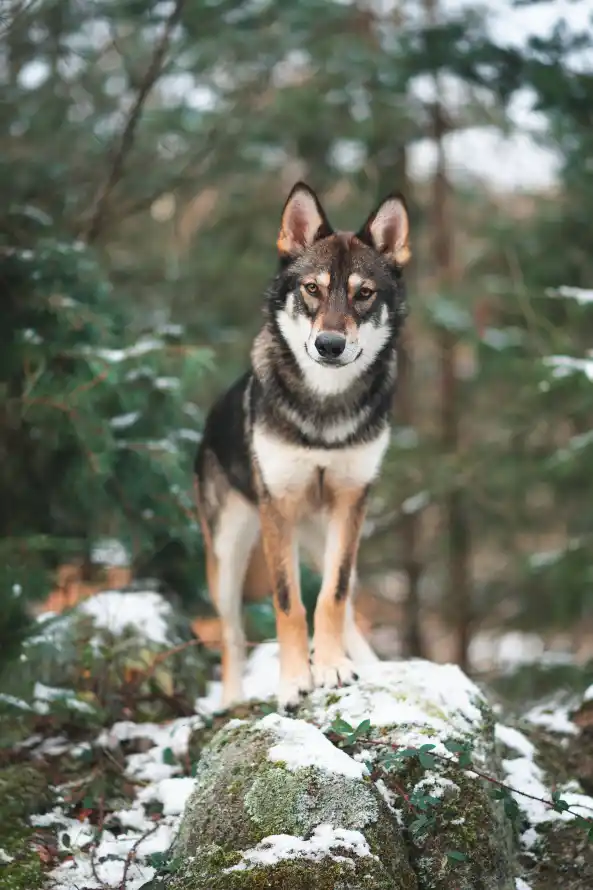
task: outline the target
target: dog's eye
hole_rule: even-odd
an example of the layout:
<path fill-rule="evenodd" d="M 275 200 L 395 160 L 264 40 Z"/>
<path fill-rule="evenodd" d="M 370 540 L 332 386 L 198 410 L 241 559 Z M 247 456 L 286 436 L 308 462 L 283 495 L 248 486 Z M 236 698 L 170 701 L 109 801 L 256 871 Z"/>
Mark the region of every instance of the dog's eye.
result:
<path fill-rule="evenodd" d="M 372 288 L 368 286 L 363 286 L 359 288 L 357 294 L 357 298 L 361 300 L 368 300 L 372 296 L 374 292 Z"/>
<path fill-rule="evenodd" d="M 319 286 L 313 282 L 310 282 L 304 285 L 305 289 L 309 295 L 314 296 L 318 296 L 319 292 Z"/>

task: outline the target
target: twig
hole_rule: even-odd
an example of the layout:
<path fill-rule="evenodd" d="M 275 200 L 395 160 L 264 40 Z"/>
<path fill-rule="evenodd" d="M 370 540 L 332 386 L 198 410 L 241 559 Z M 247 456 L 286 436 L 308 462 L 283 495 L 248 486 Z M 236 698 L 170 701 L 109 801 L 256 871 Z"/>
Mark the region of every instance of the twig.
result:
<path fill-rule="evenodd" d="M 556 805 L 552 802 L 517 789 L 505 782 L 489 775 L 481 771 L 472 764 L 463 768 L 466 772 L 470 772 L 482 779 L 510 793 L 519 795 L 523 797 L 543 804 L 548 808 L 554 811 L 557 811 Z M 365 738 L 365 743 L 377 747 L 389 747 L 395 750 L 399 750 L 405 747 L 395 743 Z M 441 762 L 460 769 L 459 763 L 454 758 L 431 751 L 430 755 Z M 564 811 L 575 817 L 580 817 L 580 814 L 569 808 Z M 419 750 L 411 746 L 405 746 L 407 749 L 420 753 Z M 582 808 L 593 812 L 593 808 L 582 805 Z M 592 824 L 593 826 L 593 819 L 585 817 L 581 817 Z"/>
<path fill-rule="evenodd" d="M 168 48 L 173 30 L 180 19 L 185 0 L 176 0 L 173 10 L 167 21 L 160 40 L 157 44 L 151 61 L 138 90 L 136 98 L 131 108 L 118 145 L 115 151 L 111 168 L 93 203 L 89 224 L 86 231 L 85 239 L 89 244 L 96 240 L 101 231 L 111 193 L 121 178 L 127 156 L 133 144 L 137 127 L 147 98 L 162 70 L 163 61 Z"/>
<path fill-rule="evenodd" d="M 135 859 L 137 851 L 141 843 L 155 832 L 159 826 L 159 821 L 157 820 L 154 825 L 141 836 L 137 840 L 131 848 L 127 855 L 121 882 L 118 890 L 126 890 L 127 876 L 132 863 Z"/>
<path fill-rule="evenodd" d="M 101 879 L 98 873 L 97 867 L 96 856 L 97 845 L 98 844 L 94 843 L 91 848 L 90 855 L 90 865 L 93 876 L 95 880 L 103 890 L 109 890 L 109 885 Z"/>

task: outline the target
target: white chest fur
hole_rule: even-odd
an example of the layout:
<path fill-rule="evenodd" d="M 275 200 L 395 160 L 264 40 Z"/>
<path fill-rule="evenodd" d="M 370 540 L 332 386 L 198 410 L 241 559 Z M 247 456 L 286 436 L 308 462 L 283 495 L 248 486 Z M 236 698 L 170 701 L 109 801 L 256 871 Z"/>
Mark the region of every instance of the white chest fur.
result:
<path fill-rule="evenodd" d="M 389 430 L 387 426 L 372 442 L 336 449 L 310 449 L 288 443 L 257 424 L 253 430 L 253 448 L 266 486 L 272 495 L 279 497 L 290 492 L 296 492 L 309 486 L 316 472 L 320 469 L 326 470 L 327 481 L 346 487 L 362 487 L 372 482 L 378 473 L 389 442 Z"/>

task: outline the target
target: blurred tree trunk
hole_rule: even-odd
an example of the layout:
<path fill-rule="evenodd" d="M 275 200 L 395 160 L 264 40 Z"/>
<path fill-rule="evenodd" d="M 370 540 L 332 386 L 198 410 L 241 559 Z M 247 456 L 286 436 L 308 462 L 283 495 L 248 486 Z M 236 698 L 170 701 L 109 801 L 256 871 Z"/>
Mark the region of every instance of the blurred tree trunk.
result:
<path fill-rule="evenodd" d="M 463 670 L 467 670 L 472 618 L 471 548 L 469 525 L 465 500 L 462 489 L 455 484 L 446 493 L 444 499 L 444 515 L 447 539 L 447 554 L 446 613 L 453 615 L 455 634 L 455 660 Z M 433 264 L 439 288 L 447 292 L 455 281 L 453 221 L 451 202 L 451 186 L 448 178 L 447 161 L 444 140 L 448 130 L 445 110 L 442 105 L 438 73 L 434 78 L 435 95 L 431 111 L 432 133 L 437 155 L 431 195 L 431 247 Z M 460 410 L 459 387 L 456 372 L 456 335 L 442 327 L 438 333 L 440 376 L 442 456 L 455 464 L 460 442 Z M 427 26 L 438 24 L 439 0 L 424 0 Z"/>
<path fill-rule="evenodd" d="M 400 531 L 403 556 L 402 565 L 406 579 L 405 622 L 402 637 L 402 654 L 406 657 L 423 657 L 425 653 L 421 627 L 421 611 L 420 582 L 423 568 L 420 553 L 421 511 L 405 512 L 402 508 L 401 513 Z M 396 397 L 396 415 L 403 427 L 414 428 L 413 357 L 411 332 L 408 326 L 404 331 L 398 344 L 398 377 Z"/>
<path fill-rule="evenodd" d="M 401 509 L 402 519 L 398 526 L 402 555 L 402 566 L 406 579 L 406 599 L 404 605 L 404 626 L 401 633 L 402 653 L 405 657 L 422 657 L 424 653 L 420 615 L 420 583 L 422 567 L 419 551 L 421 512 L 406 513 Z M 412 334 L 408 323 L 399 339 L 397 356 L 398 366 L 397 386 L 394 402 L 394 412 L 398 423 L 407 428 L 413 428 L 415 420 L 414 411 Z M 409 194 L 407 147 L 403 144 L 387 147 L 383 144 L 377 146 L 375 159 L 378 200 L 394 190 L 400 190 L 405 196 Z"/>

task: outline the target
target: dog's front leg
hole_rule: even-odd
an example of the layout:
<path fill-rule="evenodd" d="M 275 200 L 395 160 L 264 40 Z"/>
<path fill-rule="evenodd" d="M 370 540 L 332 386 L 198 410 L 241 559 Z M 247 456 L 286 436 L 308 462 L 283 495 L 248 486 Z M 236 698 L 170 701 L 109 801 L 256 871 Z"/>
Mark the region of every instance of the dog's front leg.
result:
<path fill-rule="evenodd" d="M 353 662 L 346 655 L 344 638 L 347 601 L 351 591 L 351 581 L 356 560 L 362 525 L 364 519 L 367 493 L 366 489 L 338 490 L 335 495 L 329 522 L 324 564 L 323 581 L 316 608 L 314 622 L 313 678 L 316 686 L 333 686 L 348 682 L 355 678 Z"/>
<path fill-rule="evenodd" d="M 302 696 L 312 689 L 312 680 L 310 666 L 306 614 L 301 598 L 300 589 L 297 540 L 293 521 L 284 514 L 280 506 L 274 500 L 267 498 L 260 503 L 260 515 L 263 546 L 273 591 L 280 655 L 280 685 L 278 700 L 281 707 L 288 708 L 296 706 Z"/>

